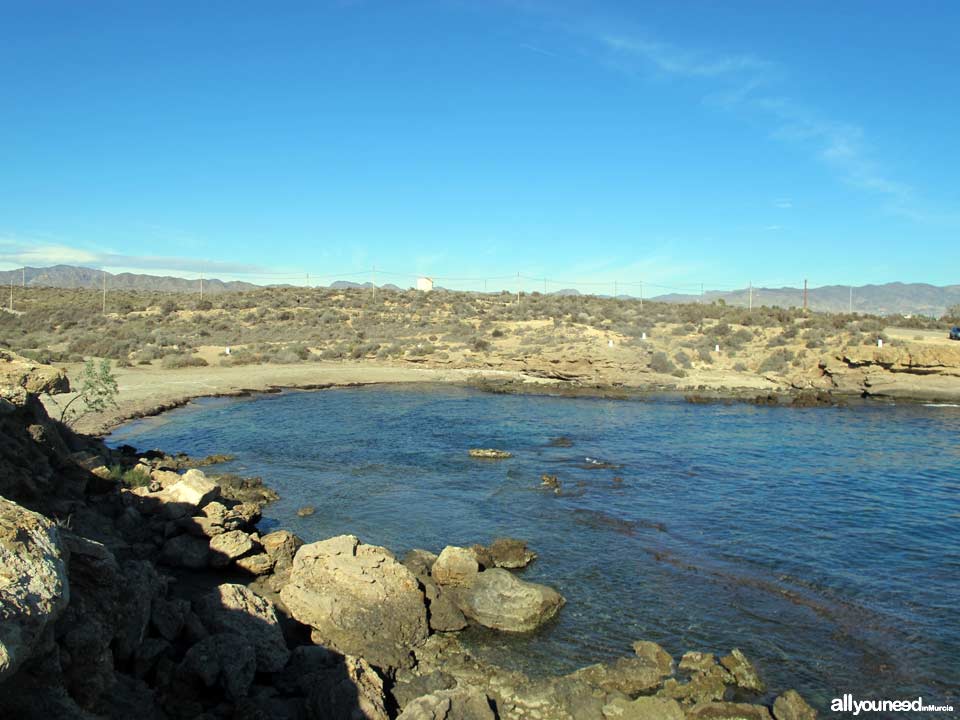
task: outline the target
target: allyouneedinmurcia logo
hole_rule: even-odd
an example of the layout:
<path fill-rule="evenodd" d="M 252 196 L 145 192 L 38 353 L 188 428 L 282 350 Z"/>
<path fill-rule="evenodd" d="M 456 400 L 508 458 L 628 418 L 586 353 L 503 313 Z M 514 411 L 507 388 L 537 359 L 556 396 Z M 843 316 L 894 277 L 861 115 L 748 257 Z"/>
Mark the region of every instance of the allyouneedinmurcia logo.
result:
<path fill-rule="evenodd" d="M 845 694 L 840 698 L 834 698 L 831 702 L 831 711 L 851 713 L 856 716 L 862 713 L 883 712 L 952 712 L 954 708 L 950 705 L 941 705 L 925 704 L 922 697 L 910 700 L 855 700 L 852 694 Z"/>

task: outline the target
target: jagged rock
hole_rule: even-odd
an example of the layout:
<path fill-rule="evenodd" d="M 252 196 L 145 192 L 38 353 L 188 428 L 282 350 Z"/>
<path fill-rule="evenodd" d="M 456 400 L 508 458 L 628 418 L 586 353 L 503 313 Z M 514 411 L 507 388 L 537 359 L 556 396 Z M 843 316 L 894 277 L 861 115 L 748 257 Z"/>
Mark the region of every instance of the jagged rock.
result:
<path fill-rule="evenodd" d="M 662 688 L 657 695 L 674 699 L 686 704 L 702 703 L 711 701 L 720 700 L 724 697 L 727 685 L 733 682 L 732 676 L 720 665 L 713 665 L 706 672 L 695 672 L 687 683 L 681 683 L 675 679 L 671 678 L 665 681 Z"/>
<path fill-rule="evenodd" d="M 658 668 L 662 676 L 666 676 L 671 674 L 673 669 L 673 658 L 659 644 L 649 641 L 640 640 L 633 643 L 632 646 L 636 656 L 642 658 L 652 665 Z"/>
<path fill-rule="evenodd" d="M 236 504 L 226 514 L 223 521 L 224 527 L 228 530 L 253 530 L 256 524 L 261 519 L 261 513 L 260 506 L 255 503 L 247 502 Z"/>
<path fill-rule="evenodd" d="M 447 719 L 466 720 L 496 720 L 487 695 L 478 688 L 457 688 L 450 690 L 442 690 L 418 698 L 407 704 L 402 713 L 398 716 L 398 720 L 443 720 Z"/>
<path fill-rule="evenodd" d="M 512 453 L 502 450 L 490 448 L 475 448 L 469 450 L 468 453 L 470 457 L 483 459 L 507 459 L 512 457 Z"/>
<path fill-rule="evenodd" d="M 734 680 L 734 685 L 743 689 L 758 693 L 764 691 L 764 685 L 755 668 L 739 649 L 734 648 L 730 654 L 721 658 L 720 663 L 731 675 Z"/>
<path fill-rule="evenodd" d="M 11 675 L 30 657 L 46 628 L 55 622 L 69 601 L 70 593 L 61 540 L 56 526 L 43 516 L 25 509 L 0 496 L 0 603 L 0 683 Z"/>
<path fill-rule="evenodd" d="M 265 575 L 271 572 L 274 567 L 274 562 L 267 553 L 258 553 L 256 554 L 239 558 L 235 561 L 235 565 L 242 570 L 256 576 Z"/>
<path fill-rule="evenodd" d="M 158 598 L 153 601 L 151 612 L 151 621 L 154 628 L 161 637 L 172 642 L 178 637 L 185 624 L 187 616 L 190 610 L 190 604 L 187 600 Z"/>
<path fill-rule="evenodd" d="M 292 568 L 294 558 L 298 549 L 303 545 L 303 541 L 296 535 L 286 530 L 279 530 L 262 536 L 260 542 L 266 552 L 274 562 L 274 568 L 277 573 Z"/>
<path fill-rule="evenodd" d="M 196 603 L 196 611 L 206 627 L 213 633 L 233 633 L 243 637 L 250 642 L 256 653 L 257 671 L 269 673 L 282 671 L 289 659 L 290 654 L 279 625 L 273 603 L 239 584 L 223 584 Z"/>
<path fill-rule="evenodd" d="M 227 507 L 220 502 L 215 500 L 205 505 L 201 508 L 201 511 L 204 515 L 215 523 L 222 526 L 225 521 L 229 511 Z"/>
<path fill-rule="evenodd" d="M 773 720 L 767 708 L 763 706 L 741 703 L 719 702 L 711 702 L 709 703 L 701 703 L 686 711 L 686 719 L 691 720 Z"/>
<path fill-rule="evenodd" d="M 778 696 L 773 705 L 773 715 L 776 720 L 816 720 L 817 716 L 817 712 L 805 702 L 801 696 L 796 691 L 791 689 Z"/>
<path fill-rule="evenodd" d="M 488 548 L 494 567 L 513 569 L 525 567 L 537 557 L 536 553 L 528 549 L 526 542 L 511 538 L 496 538 Z"/>
<path fill-rule="evenodd" d="M 391 691 L 397 706 L 402 710 L 412 701 L 425 695 L 429 695 L 439 691 L 453 689 L 457 684 L 455 678 L 449 674 L 441 671 L 435 671 L 422 675 L 415 675 L 409 679 L 395 682 Z"/>
<path fill-rule="evenodd" d="M 207 568 L 210 552 L 208 543 L 202 539 L 188 535 L 179 535 L 169 539 L 164 543 L 160 556 L 160 561 L 165 564 L 176 567 L 182 567 L 194 569 Z"/>
<path fill-rule="evenodd" d="M 416 577 L 384 548 L 362 544 L 355 536 L 346 535 L 303 546 L 297 551 L 289 581 L 279 595 L 293 617 L 313 628 L 313 641 L 344 653 L 362 656 L 376 666 L 385 668 L 403 666 L 410 662 L 410 650 L 424 641 L 428 633 L 425 601 Z"/>
<path fill-rule="evenodd" d="M 678 667 L 681 671 L 692 672 L 706 672 L 716 665 L 717 662 L 714 654 L 695 651 L 687 651 L 682 657 Z"/>
<path fill-rule="evenodd" d="M 439 585 L 466 587 L 474 583 L 479 573 L 479 565 L 473 550 L 454 546 L 446 546 L 433 564 L 431 571 L 432 577 Z"/>
<path fill-rule="evenodd" d="M 490 569 L 478 574 L 472 584 L 458 592 L 454 596 L 460 609 L 467 617 L 484 626 L 510 632 L 524 632 L 534 630 L 554 617 L 565 602 L 564 598 L 553 589 L 543 585 L 522 581 L 505 569 Z"/>
<path fill-rule="evenodd" d="M 365 659 L 346 655 L 340 664 L 318 674 L 316 683 L 307 701 L 307 717 L 311 720 L 326 720 L 334 718 L 342 718 L 352 720 L 385 720 L 389 717 L 386 711 L 383 680 Z"/>
<path fill-rule="evenodd" d="M 316 511 L 314 506 L 308 505 L 298 508 L 296 513 L 299 518 L 308 517 L 313 515 Z"/>
<path fill-rule="evenodd" d="M 657 697 L 641 697 L 631 700 L 624 698 L 616 697 L 603 707 L 603 716 L 609 720 L 684 720 L 685 716 L 681 706 L 675 700 Z"/>
<path fill-rule="evenodd" d="M 242 636 L 229 633 L 212 634 L 189 649 L 177 669 L 178 675 L 190 682 L 197 683 L 207 688 L 218 686 L 223 689 L 228 699 L 235 701 L 247 695 L 256 671 L 256 653 L 251 643 Z"/>
<path fill-rule="evenodd" d="M 635 698 L 638 694 L 653 690 L 659 686 L 664 673 L 659 663 L 643 657 L 632 657 L 630 658 L 620 658 L 612 662 L 595 664 L 576 671 L 569 676 L 591 686 L 612 692 L 619 692 Z"/>
<path fill-rule="evenodd" d="M 231 561 L 248 553 L 254 548 L 253 542 L 248 534 L 241 530 L 233 530 L 216 536 L 210 539 L 209 546 L 210 553 L 209 560 L 211 567 L 226 567 Z"/>

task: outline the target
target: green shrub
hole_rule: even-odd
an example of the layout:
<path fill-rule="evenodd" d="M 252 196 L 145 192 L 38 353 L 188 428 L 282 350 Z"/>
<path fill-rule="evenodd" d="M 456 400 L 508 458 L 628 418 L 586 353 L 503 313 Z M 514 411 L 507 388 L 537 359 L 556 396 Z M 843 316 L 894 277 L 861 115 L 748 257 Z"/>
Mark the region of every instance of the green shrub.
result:
<path fill-rule="evenodd" d="M 190 367 L 200 367 L 207 366 L 208 362 L 202 358 L 188 353 L 166 355 L 163 359 L 161 364 L 164 369 L 176 369 Z"/>

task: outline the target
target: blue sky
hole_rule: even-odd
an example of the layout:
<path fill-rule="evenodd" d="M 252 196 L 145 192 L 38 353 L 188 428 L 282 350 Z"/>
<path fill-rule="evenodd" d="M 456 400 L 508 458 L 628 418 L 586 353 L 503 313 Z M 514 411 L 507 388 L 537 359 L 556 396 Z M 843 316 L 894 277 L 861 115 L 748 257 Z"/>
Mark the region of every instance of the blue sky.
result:
<path fill-rule="evenodd" d="M 351 275 L 409 286 L 417 273 L 438 276 L 447 287 L 479 286 L 472 278 L 491 277 L 490 287 L 517 287 L 516 275 L 551 278 L 548 288 L 643 282 L 651 288 L 733 288 L 747 285 L 854 284 L 892 280 L 958 283 L 960 215 L 959 46 L 960 5 L 950 2 L 573 2 L 538 0 L 277 2 L 0 2 L 0 268 L 68 262 L 124 270 L 245 278 L 261 282 L 309 273 L 315 283 Z"/>

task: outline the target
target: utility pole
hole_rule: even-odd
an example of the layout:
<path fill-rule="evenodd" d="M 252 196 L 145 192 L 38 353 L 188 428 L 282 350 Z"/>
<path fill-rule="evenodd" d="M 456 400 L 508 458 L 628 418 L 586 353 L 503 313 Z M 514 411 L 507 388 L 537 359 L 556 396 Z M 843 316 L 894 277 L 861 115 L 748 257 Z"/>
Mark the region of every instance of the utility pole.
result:
<path fill-rule="evenodd" d="M 13 311 L 13 290 L 14 282 L 11 276 L 10 284 L 9 303 L 9 309 L 12 314 Z"/>
<path fill-rule="evenodd" d="M 200 301 L 204 300 L 203 299 L 203 273 L 201 270 L 200 275 Z"/>
<path fill-rule="evenodd" d="M 807 279 L 804 279 L 803 300 L 803 310 L 806 312 L 808 309 L 808 283 Z"/>
<path fill-rule="evenodd" d="M 309 289 L 310 285 L 310 274 L 308 273 L 306 273 L 306 285 Z"/>
<path fill-rule="evenodd" d="M 548 294 L 547 293 L 547 279 L 545 278 L 543 279 L 544 287 L 544 295 Z"/>
<path fill-rule="evenodd" d="M 371 280 L 372 288 L 372 298 L 375 303 L 376 297 L 376 291 L 375 266 L 373 266 L 372 271 L 372 282 Z"/>
<path fill-rule="evenodd" d="M 702 305 L 704 298 L 704 285 L 702 282 L 700 285 L 700 302 Z"/>
<path fill-rule="evenodd" d="M 518 271 L 517 276 L 518 287 L 517 294 L 517 303 L 519 306 L 520 300 L 520 274 Z"/>
<path fill-rule="evenodd" d="M 618 289 L 617 281 L 615 280 L 613 284 L 614 286 L 614 291 L 613 298 L 616 299 L 618 295 L 617 289 Z"/>
<path fill-rule="evenodd" d="M 104 269 L 102 272 L 102 314 L 105 314 L 106 304 L 106 273 Z"/>
<path fill-rule="evenodd" d="M 643 282 L 642 279 L 639 283 L 640 289 L 640 307 L 642 310 L 643 304 Z"/>
<path fill-rule="evenodd" d="M 25 288 L 25 267 L 21 269 L 22 275 L 22 287 Z"/>
<path fill-rule="evenodd" d="M 750 281 L 749 286 L 749 310 L 751 310 L 752 312 L 753 298 L 752 281 Z"/>
<path fill-rule="evenodd" d="M 853 297 L 853 290 L 852 285 L 849 289 L 849 296 L 848 313 L 852 315 L 853 309 L 852 310 Z"/>

